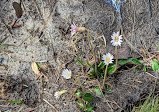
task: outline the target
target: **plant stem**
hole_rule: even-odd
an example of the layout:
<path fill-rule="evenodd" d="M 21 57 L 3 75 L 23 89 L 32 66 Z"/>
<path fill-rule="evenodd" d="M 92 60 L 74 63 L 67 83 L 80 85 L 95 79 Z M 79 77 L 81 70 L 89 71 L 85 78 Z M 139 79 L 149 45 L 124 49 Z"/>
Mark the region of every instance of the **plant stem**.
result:
<path fill-rule="evenodd" d="M 91 51 L 92 49 L 92 47 L 89 36 L 89 32 L 90 32 L 88 28 L 87 31 L 87 38 L 89 42 L 90 46 Z"/>
<path fill-rule="evenodd" d="M 105 82 L 107 75 L 107 71 L 108 65 L 106 65 L 104 78 L 103 81 L 102 90 L 104 88 Z"/>
<path fill-rule="evenodd" d="M 87 30 L 87 36 L 89 43 L 91 51 L 93 54 L 93 55 L 95 62 L 95 73 L 98 78 L 97 72 L 97 69 L 96 56 L 95 52 L 92 46 L 92 44 L 90 40 L 89 33 L 90 32 L 88 28 Z"/>
<path fill-rule="evenodd" d="M 85 90 L 80 80 L 74 76 L 73 78 L 77 81 L 84 92 L 85 92 Z"/>
<path fill-rule="evenodd" d="M 94 49 L 93 51 L 93 54 L 95 62 L 95 73 L 98 79 L 99 79 L 97 72 L 97 62 L 96 64 L 97 61 Z"/>
<path fill-rule="evenodd" d="M 117 50 L 117 46 L 115 46 L 115 51 L 116 63 L 116 71 L 117 69 L 117 64 L 118 66 L 117 62 L 118 64 L 118 59 Z"/>

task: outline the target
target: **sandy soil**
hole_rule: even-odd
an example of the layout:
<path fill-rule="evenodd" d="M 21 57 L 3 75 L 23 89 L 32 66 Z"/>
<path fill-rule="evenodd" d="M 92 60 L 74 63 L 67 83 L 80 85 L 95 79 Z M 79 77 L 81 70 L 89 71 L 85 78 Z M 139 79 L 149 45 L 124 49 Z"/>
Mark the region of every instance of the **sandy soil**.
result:
<path fill-rule="evenodd" d="M 54 112 L 55 110 L 42 99 L 44 99 L 51 103 L 59 112 L 76 112 L 80 111 L 76 102 L 72 96 L 68 94 L 64 94 L 60 99 L 55 99 L 54 94 L 57 91 L 65 89 L 74 94 L 76 90 L 81 88 L 78 83 L 73 80 L 75 79 L 66 80 L 61 76 L 61 72 L 65 68 L 71 69 L 73 74 L 80 80 L 87 92 L 91 92 L 92 88 L 98 86 L 103 80 L 91 79 L 90 80 L 88 72 L 84 71 L 80 64 L 76 60 L 77 58 L 82 60 L 84 62 L 88 61 L 94 63 L 94 59 L 92 55 L 86 33 L 79 33 L 72 37 L 71 35 L 70 28 L 71 24 L 74 23 L 78 26 L 84 26 L 90 30 L 90 39 L 95 49 L 98 64 L 101 60 L 101 56 L 108 51 L 114 55 L 114 48 L 110 42 L 112 33 L 120 30 L 118 18 L 118 14 L 114 12 L 114 8 L 102 0 L 32 0 L 24 0 L 22 3 L 23 15 L 18 20 L 16 24 L 23 24 L 22 26 L 15 28 L 7 27 L 13 24 L 17 17 L 16 16 L 15 11 L 12 5 L 14 1 L 19 3 L 19 0 L 1 0 L 0 3 L 0 40 L 6 39 L 1 43 L 0 52 L 0 79 L 1 83 L 0 88 L 5 87 L 6 100 L 24 100 L 24 104 L 14 104 L 6 103 L 1 94 L 0 107 L 0 111 L 5 112 L 27 112 L 31 110 L 34 112 Z M 119 59 L 126 59 L 130 57 L 143 58 L 147 59 L 153 55 L 151 53 L 157 50 L 159 43 L 159 39 L 156 35 L 156 31 L 159 27 L 159 0 L 151 0 L 152 12 L 152 17 L 150 11 L 148 2 L 144 0 L 127 0 L 122 8 L 121 8 L 123 32 L 125 36 L 124 41 L 118 51 Z M 126 70 L 128 71 L 121 70 L 109 76 L 107 80 L 112 86 L 112 94 L 106 94 L 103 98 L 99 98 L 94 95 L 94 100 L 92 103 L 95 107 L 94 112 L 123 112 L 143 97 L 147 95 L 154 89 L 154 85 L 156 85 L 156 92 L 159 91 L 159 85 L 158 80 L 159 74 L 152 71 L 153 70 L 147 70 L 150 74 L 139 71 Z M 38 62 L 39 65 L 47 65 L 46 78 L 42 77 L 44 89 L 42 89 L 40 80 L 36 80 L 38 76 L 32 71 L 31 64 L 33 62 Z M 23 87 L 24 83 L 29 87 Z M 156 58 L 159 54 L 155 54 Z"/>

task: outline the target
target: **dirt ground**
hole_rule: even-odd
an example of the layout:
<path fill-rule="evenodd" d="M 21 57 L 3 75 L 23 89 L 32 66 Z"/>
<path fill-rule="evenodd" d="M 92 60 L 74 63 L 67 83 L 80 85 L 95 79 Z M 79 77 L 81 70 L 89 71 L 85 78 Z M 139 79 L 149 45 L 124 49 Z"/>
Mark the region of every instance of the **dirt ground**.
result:
<path fill-rule="evenodd" d="M 13 2 L 21 2 L 18 0 L 1 0 L 0 3 L 0 45 L 0 88 L 5 87 L 5 95 L 1 94 L 0 99 L 0 111 L 5 112 L 57 112 L 47 103 L 42 100 L 44 99 L 54 106 L 59 112 L 76 112 L 80 111 L 76 102 L 70 94 L 63 94 L 60 99 L 55 99 L 54 94 L 56 92 L 64 89 L 68 90 L 72 94 L 81 88 L 74 79 L 66 80 L 61 75 L 62 70 L 66 68 L 70 69 L 75 76 L 79 79 L 87 92 L 91 92 L 94 87 L 98 86 L 103 81 L 89 78 L 88 72 L 84 71 L 80 64 L 75 60 L 80 59 L 84 62 L 89 61 L 92 65 L 95 61 L 90 50 L 89 44 L 86 33 L 78 33 L 72 37 L 70 32 L 71 24 L 74 23 L 78 26 L 84 26 L 90 30 L 90 39 L 95 49 L 98 64 L 101 60 L 101 56 L 108 52 L 114 54 L 114 47 L 110 44 L 112 32 L 120 31 L 120 29 L 117 12 L 114 11 L 114 8 L 103 0 L 22 0 L 22 5 L 23 14 L 15 23 L 22 26 L 14 28 L 10 27 L 17 18 L 16 13 L 13 7 Z M 148 59 L 154 55 L 152 53 L 158 49 L 159 41 L 159 0 L 150 0 L 152 4 L 148 4 L 148 0 L 126 0 L 121 8 L 123 34 L 125 38 L 124 39 L 121 47 L 119 47 L 118 52 L 119 59 L 126 59 L 130 57 L 141 58 Z M 159 72 L 153 72 L 150 68 L 146 74 L 143 70 L 135 71 L 129 69 L 127 70 L 121 70 L 108 76 L 107 82 L 112 85 L 112 93 L 106 95 L 102 98 L 95 97 L 92 103 L 94 106 L 94 112 L 126 112 L 137 102 L 142 98 L 146 96 L 155 89 L 155 93 L 159 95 Z M 31 67 L 31 62 L 36 62 L 40 65 L 47 65 L 46 78 L 42 77 L 44 89 L 42 89 L 40 80 L 38 80 Z M 19 100 L 23 99 L 25 103 L 19 104 L 13 104 L 5 102 L 6 100 L 2 99 L 3 95 L 8 100 Z M 143 64 L 150 64 L 151 60 Z M 159 53 L 154 56 L 159 57 Z M 24 84 L 29 87 L 23 87 Z M 87 70 L 90 68 L 84 68 Z"/>

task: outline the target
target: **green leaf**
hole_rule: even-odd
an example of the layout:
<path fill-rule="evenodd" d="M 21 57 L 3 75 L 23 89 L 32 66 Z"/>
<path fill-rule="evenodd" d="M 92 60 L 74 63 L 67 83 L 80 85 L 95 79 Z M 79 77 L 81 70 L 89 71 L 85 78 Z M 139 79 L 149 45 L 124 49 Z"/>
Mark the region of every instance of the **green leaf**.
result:
<path fill-rule="evenodd" d="M 135 63 L 135 64 L 139 66 L 140 65 L 142 65 L 142 63 L 138 60 L 135 58 L 131 58 L 131 61 Z"/>
<path fill-rule="evenodd" d="M 155 71 L 155 72 L 159 70 L 159 65 L 157 60 L 155 59 L 153 59 L 152 66 L 153 71 Z"/>
<path fill-rule="evenodd" d="M 88 62 L 85 63 L 90 67 L 93 66 Z"/>
<path fill-rule="evenodd" d="M 90 104 L 86 104 L 86 107 L 87 111 L 91 111 L 93 108 L 93 106 L 92 108 Z"/>
<path fill-rule="evenodd" d="M 90 78 L 94 79 L 96 77 L 94 75 L 90 75 Z"/>
<path fill-rule="evenodd" d="M 25 87 L 30 87 L 24 84 L 22 85 Z"/>
<path fill-rule="evenodd" d="M 112 93 L 112 90 L 110 88 L 107 92 L 108 94 Z"/>
<path fill-rule="evenodd" d="M 78 90 L 74 95 L 78 97 L 80 97 L 84 95 L 84 92 L 80 90 Z"/>
<path fill-rule="evenodd" d="M 95 70 L 91 70 L 93 71 L 90 71 L 91 77 L 92 78 L 96 77 L 95 76 Z M 101 77 L 103 73 L 101 72 L 103 71 L 99 71 L 97 68 L 97 73 L 99 77 Z"/>
<path fill-rule="evenodd" d="M 5 102 L 12 103 L 22 103 L 22 101 L 7 101 Z"/>
<path fill-rule="evenodd" d="M 77 62 L 83 66 L 84 66 L 83 62 L 79 59 L 77 59 Z"/>
<path fill-rule="evenodd" d="M 123 65 L 131 61 L 131 59 L 120 59 L 122 60 L 118 60 L 118 64 Z"/>
<path fill-rule="evenodd" d="M 114 64 L 109 66 L 108 67 L 107 74 L 109 74 L 114 73 L 116 69 L 116 65 Z"/>
<path fill-rule="evenodd" d="M 101 62 L 97 67 L 97 74 L 99 78 L 102 78 L 103 76 L 103 74 L 105 66 L 104 62 Z M 91 67 L 93 68 L 92 72 L 91 70 L 90 73 L 92 76 L 91 75 L 92 78 L 96 77 L 95 70 L 95 65 L 94 63 Z M 93 77 L 93 75 L 94 75 L 94 76 Z"/>
<path fill-rule="evenodd" d="M 108 89 L 110 88 L 110 85 L 106 84 L 105 83 L 105 88 Z"/>
<path fill-rule="evenodd" d="M 144 65 L 143 70 L 145 73 L 146 71 L 146 67 Z"/>
<path fill-rule="evenodd" d="M 105 87 L 107 91 L 107 93 L 111 93 L 112 91 L 111 90 L 111 86 L 107 84 L 105 84 Z"/>
<path fill-rule="evenodd" d="M 96 96 L 101 98 L 102 96 L 102 92 L 101 92 L 99 87 L 95 87 L 97 88 L 94 88 L 94 92 L 96 95 Z"/>
<path fill-rule="evenodd" d="M 93 96 L 89 93 L 86 93 L 83 98 L 85 101 L 91 102 L 93 100 Z"/>
<path fill-rule="evenodd" d="M 118 64 L 123 65 L 132 61 L 133 63 L 137 65 L 141 65 L 142 64 L 138 59 L 134 58 L 130 58 L 128 59 L 124 59 L 118 60 Z"/>
<path fill-rule="evenodd" d="M 36 62 L 35 62 L 38 68 L 40 68 L 39 64 Z"/>
<path fill-rule="evenodd" d="M 95 70 L 91 70 L 93 71 L 90 71 L 90 74 L 94 75 L 95 74 Z"/>
<path fill-rule="evenodd" d="M 77 102 L 80 108 L 84 108 L 84 106 L 81 100 L 78 100 Z"/>
<path fill-rule="evenodd" d="M 103 69 L 105 67 L 105 63 L 102 61 L 98 66 L 98 68 Z"/>

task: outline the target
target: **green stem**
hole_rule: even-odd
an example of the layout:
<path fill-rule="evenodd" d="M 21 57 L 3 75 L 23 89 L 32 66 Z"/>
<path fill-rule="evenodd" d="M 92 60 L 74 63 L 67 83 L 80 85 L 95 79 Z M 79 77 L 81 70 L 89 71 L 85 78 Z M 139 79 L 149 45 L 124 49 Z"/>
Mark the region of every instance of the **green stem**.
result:
<path fill-rule="evenodd" d="M 116 71 L 117 69 L 118 58 L 117 51 L 117 46 L 115 46 L 115 51 L 116 63 Z"/>
<path fill-rule="evenodd" d="M 105 82 L 107 75 L 107 71 L 108 65 L 106 65 L 104 78 L 103 81 L 102 90 L 104 88 Z"/>

